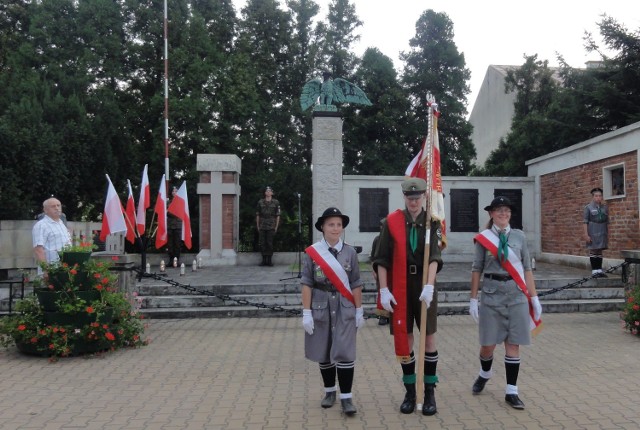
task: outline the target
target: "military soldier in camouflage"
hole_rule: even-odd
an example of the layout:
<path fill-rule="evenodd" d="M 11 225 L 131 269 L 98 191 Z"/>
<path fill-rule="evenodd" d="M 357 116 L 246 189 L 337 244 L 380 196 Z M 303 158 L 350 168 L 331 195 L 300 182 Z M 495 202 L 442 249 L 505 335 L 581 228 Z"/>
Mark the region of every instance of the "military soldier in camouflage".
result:
<path fill-rule="evenodd" d="M 259 232 L 259 239 L 262 256 L 262 261 L 259 266 L 273 266 L 272 260 L 273 250 L 273 240 L 278 228 L 280 219 L 280 206 L 279 201 L 273 198 L 273 191 L 271 187 L 267 186 L 264 193 L 264 198 L 258 201 L 256 213 L 256 225 Z"/>

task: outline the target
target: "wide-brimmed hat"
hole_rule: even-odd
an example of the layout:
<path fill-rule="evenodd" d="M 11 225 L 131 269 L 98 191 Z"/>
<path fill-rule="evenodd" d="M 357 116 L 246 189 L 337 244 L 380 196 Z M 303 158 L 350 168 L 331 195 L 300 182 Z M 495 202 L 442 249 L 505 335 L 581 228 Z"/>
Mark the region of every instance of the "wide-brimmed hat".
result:
<path fill-rule="evenodd" d="M 512 212 L 516 212 L 516 208 L 507 197 L 501 196 L 496 196 L 492 201 L 490 205 L 485 207 L 484 210 L 487 211 L 491 211 L 499 207 L 505 206 L 510 208 Z"/>
<path fill-rule="evenodd" d="M 340 210 L 334 207 L 330 207 L 324 211 L 322 215 L 316 220 L 315 226 L 318 231 L 322 231 L 322 226 L 326 218 L 334 217 L 338 217 L 342 218 L 342 225 L 344 229 L 349 223 L 349 218 L 347 215 L 343 215 Z"/>

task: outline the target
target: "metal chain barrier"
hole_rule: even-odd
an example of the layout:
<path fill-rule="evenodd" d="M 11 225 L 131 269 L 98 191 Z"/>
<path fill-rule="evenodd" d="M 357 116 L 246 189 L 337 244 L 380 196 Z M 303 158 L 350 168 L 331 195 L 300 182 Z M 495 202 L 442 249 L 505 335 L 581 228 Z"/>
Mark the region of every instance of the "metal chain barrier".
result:
<path fill-rule="evenodd" d="M 210 291 L 203 290 L 169 279 L 165 275 L 161 275 L 154 273 L 145 273 L 139 268 L 132 269 L 139 274 L 138 280 L 143 277 L 152 278 L 166 283 L 175 287 L 180 288 L 195 294 L 211 296 L 219 299 L 225 302 L 231 301 L 243 306 L 251 306 L 262 309 L 268 309 L 275 312 L 282 312 L 294 316 L 298 316 L 302 314 L 301 309 L 288 309 L 278 305 L 268 305 L 263 303 L 253 302 L 243 299 L 235 298 L 227 294 L 217 294 Z M 566 289 L 578 287 L 596 277 L 592 275 L 575 282 L 539 293 L 539 297 L 550 295 Z M 468 315 L 468 307 L 464 307 L 456 310 L 439 311 L 438 316 Z M 622 268 L 624 276 L 628 262 L 624 262 L 617 266 L 614 266 L 606 270 L 605 273 L 611 273 L 620 268 Z M 365 319 L 378 319 L 381 317 L 374 313 L 365 314 Z"/>

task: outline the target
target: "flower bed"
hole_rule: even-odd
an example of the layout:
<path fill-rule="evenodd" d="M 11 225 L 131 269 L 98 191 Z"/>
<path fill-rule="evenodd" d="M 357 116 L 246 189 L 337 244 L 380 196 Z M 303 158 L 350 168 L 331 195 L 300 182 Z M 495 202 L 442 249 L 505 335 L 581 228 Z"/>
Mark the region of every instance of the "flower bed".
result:
<path fill-rule="evenodd" d="M 640 335 L 640 285 L 637 285 L 626 292 L 626 302 L 625 307 L 620 316 L 623 321 L 623 327 L 635 335 Z"/>
<path fill-rule="evenodd" d="M 83 263 L 70 264 L 63 262 L 56 264 L 43 264 L 44 277 L 34 281 L 35 294 L 20 301 L 16 305 L 17 313 L 0 319 L 0 344 L 7 347 L 15 344 L 21 352 L 50 357 L 53 361 L 59 357 L 108 350 L 113 350 L 123 347 L 135 347 L 145 345 L 148 341 L 143 339 L 144 325 L 137 300 L 117 291 L 117 277 L 110 269 L 110 264 L 91 259 Z"/>

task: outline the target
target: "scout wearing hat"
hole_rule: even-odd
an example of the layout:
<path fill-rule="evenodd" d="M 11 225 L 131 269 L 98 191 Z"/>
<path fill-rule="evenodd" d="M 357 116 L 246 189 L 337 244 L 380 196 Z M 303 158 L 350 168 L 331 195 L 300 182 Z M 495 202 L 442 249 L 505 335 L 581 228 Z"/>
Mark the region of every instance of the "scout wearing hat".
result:
<path fill-rule="evenodd" d="M 400 408 L 401 413 L 408 414 L 415 410 L 417 398 L 416 393 L 416 359 L 424 360 L 424 381 L 417 381 L 424 384 L 425 394 L 422 415 L 434 415 L 437 411 L 434 389 L 438 380 L 436 373 L 438 354 L 435 344 L 435 334 L 437 330 L 437 292 L 434 287 L 436 274 L 442 267 L 441 251 L 438 245 L 441 226 L 439 221 L 432 219 L 423 208 L 421 199 L 428 188 L 426 182 L 419 178 L 409 178 L 402 182 L 401 187 L 405 202 L 405 209 L 397 210 L 388 215 L 382 227 L 373 262 L 378 268 L 378 279 L 380 290 L 380 305 L 391 314 L 390 332 L 394 337 L 395 353 L 401 364 L 406 393 Z M 425 357 L 415 357 L 414 350 L 414 325 L 420 324 L 422 300 L 428 308 L 427 317 Z M 428 278 L 423 286 L 423 268 L 425 253 L 425 239 L 427 228 L 426 222 L 430 222 L 430 238 Z"/>
<path fill-rule="evenodd" d="M 315 228 L 323 233 L 323 238 L 306 249 L 302 260 L 303 268 L 301 275 L 303 315 L 302 324 L 305 330 L 305 358 L 318 363 L 324 387 L 325 395 L 321 402 L 321 408 L 331 408 L 336 401 L 337 395 L 336 376 L 340 390 L 340 399 L 343 412 L 349 416 L 354 415 L 357 411 L 352 399 L 352 387 L 354 375 L 356 355 L 356 336 L 358 329 L 364 325 L 364 315 L 362 305 L 362 290 L 363 282 L 360 277 L 357 253 L 353 247 L 344 243 L 341 237 L 345 226 L 349 225 L 349 217 L 343 214 L 336 207 L 330 207 L 316 220 Z"/>
<path fill-rule="evenodd" d="M 583 235 L 589 255 L 593 278 L 604 278 L 608 276 L 602 271 L 603 255 L 603 250 L 608 248 L 608 207 L 603 201 L 603 193 L 602 188 L 596 187 L 591 190 L 592 200 L 583 210 Z"/>
<path fill-rule="evenodd" d="M 469 314 L 479 326 L 480 360 L 480 371 L 472 387 L 472 393 L 478 395 L 483 391 L 486 384 L 493 375 L 492 368 L 495 347 L 499 343 L 504 343 L 505 349 L 504 361 L 506 382 L 505 395 L 505 403 L 516 409 L 524 409 L 524 404 L 519 397 L 517 382 L 521 363 L 519 349 L 520 345 L 529 345 L 531 341 L 531 329 L 540 326 L 542 309 L 537 294 L 531 266 L 531 260 L 524 231 L 510 228 L 511 213 L 517 209 L 506 196 L 497 196 L 484 209 L 489 212 L 490 220 L 486 228 L 474 237 L 474 256 L 470 286 Z M 479 305 L 478 294 L 482 277 L 482 285 L 481 306 Z"/>

